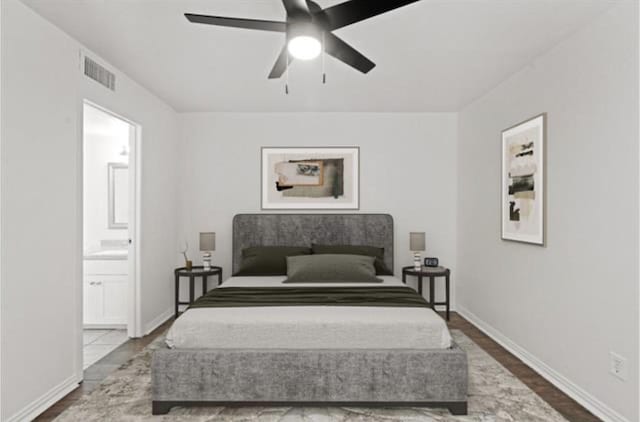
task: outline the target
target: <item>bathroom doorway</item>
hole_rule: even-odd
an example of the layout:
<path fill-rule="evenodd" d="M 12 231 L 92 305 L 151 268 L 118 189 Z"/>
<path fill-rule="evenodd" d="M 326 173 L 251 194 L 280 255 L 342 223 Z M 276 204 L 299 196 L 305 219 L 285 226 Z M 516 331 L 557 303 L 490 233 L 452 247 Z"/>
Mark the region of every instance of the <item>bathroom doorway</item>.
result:
<path fill-rule="evenodd" d="M 140 126 L 86 100 L 83 105 L 83 260 L 82 293 L 83 370 L 94 364 L 132 337 L 138 336 L 137 317 L 138 308 L 136 259 L 137 231 L 137 163 L 139 159 L 138 141 Z"/>

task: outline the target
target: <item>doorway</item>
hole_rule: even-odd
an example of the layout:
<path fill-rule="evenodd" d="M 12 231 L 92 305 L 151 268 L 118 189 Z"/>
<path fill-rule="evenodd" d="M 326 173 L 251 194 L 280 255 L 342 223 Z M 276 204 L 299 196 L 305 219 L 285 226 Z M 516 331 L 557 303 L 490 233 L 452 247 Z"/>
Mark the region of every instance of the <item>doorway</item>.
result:
<path fill-rule="evenodd" d="M 129 339 L 138 335 L 137 314 L 138 310 L 136 252 L 137 238 L 136 223 L 138 203 L 137 169 L 140 126 L 86 100 L 83 104 L 82 148 L 83 152 L 83 249 L 82 294 L 83 370 L 97 362 Z"/>

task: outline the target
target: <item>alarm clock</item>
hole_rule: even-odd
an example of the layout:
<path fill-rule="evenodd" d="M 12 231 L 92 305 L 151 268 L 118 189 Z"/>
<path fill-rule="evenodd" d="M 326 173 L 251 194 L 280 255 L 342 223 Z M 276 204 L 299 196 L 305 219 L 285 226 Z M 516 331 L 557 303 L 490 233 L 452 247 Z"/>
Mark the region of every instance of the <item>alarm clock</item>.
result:
<path fill-rule="evenodd" d="M 432 257 L 426 257 L 428 258 L 424 258 L 424 265 L 427 267 L 437 267 L 439 266 L 439 262 L 438 258 Z"/>

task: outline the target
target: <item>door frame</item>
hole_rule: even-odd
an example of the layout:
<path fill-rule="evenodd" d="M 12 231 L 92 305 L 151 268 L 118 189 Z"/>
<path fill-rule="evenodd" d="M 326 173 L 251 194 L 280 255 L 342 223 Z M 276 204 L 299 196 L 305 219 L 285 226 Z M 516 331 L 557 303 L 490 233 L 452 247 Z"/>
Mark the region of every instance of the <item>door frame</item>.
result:
<path fill-rule="evenodd" d="M 84 186 L 84 105 L 90 106 L 127 123 L 131 126 L 129 145 L 129 211 L 128 234 L 129 241 L 128 266 L 127 333 L 129 337 L 142 337 L 141 313 L 140 250 L 141 226 L 140 222 L 141 212 L 141 162 L 142 126 L 135 121 L 85 98 L 81 102 L 80 136 L 81 152 L 80 167 L 82 167 L 80 189 L 80 205 L 81 210 L 80 231 L 83 239 L 81 243 L 81 254 L 83 255 L 84 230 L 84 196 L 83 192 Z M 82 272 L 80 287 L 80 300 L 78 312 L 78 324 L 81 338 L 83 327 L 83 294 L 84 284 L 83 257 L 80 256 L 80 265 Z M 78 360 L 82 361 L 82 351 L 80 351 Z M 81 348 L 84 342 L 80 342 Z"/>

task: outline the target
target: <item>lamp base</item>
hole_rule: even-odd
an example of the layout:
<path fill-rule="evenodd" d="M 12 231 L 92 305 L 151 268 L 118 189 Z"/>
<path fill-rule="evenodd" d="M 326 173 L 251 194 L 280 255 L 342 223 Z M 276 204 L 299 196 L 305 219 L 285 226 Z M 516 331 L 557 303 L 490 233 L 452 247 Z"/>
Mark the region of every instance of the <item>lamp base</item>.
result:
<path fill-rule="evenodd" d="M 414 252 L 414 268 L 416 271 L 420 271 L 422 269 L 421 254 L 418 252 Z"/>
<path fill-rule="evenodd" d="M 212 266 L 211 265 L 211 253 L 208 252 L 203 254 L 203 269 L 204 271 L 208 271 L 211 270 Z"/>

